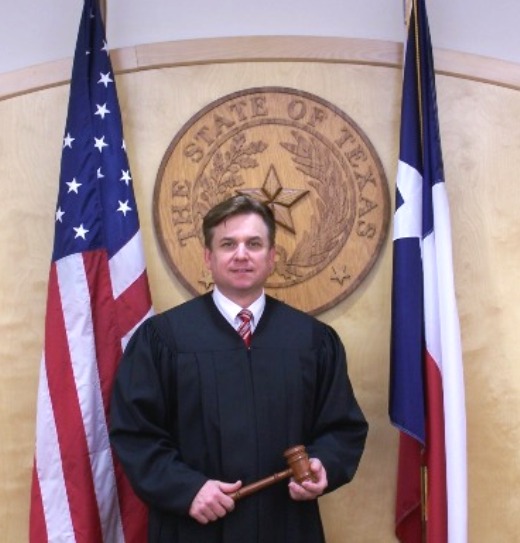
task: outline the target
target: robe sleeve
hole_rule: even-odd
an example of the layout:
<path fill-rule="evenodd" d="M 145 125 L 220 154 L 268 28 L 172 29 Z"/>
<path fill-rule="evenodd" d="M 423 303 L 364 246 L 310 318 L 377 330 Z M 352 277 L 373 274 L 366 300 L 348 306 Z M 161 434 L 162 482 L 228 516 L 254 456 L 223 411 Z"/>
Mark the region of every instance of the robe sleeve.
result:
<path fill-rule="evenodd" d="M 208 478 L 183 463 L 175 438 L 176 403 L 175 398 L 175 354 L 158 333 L 150 319 L 138 329 L 127 346 L 118 369 L 112 394 L 110 420 L 110 437 L 112 445 L 137 495 L 152 508 L 186 515 L 194 497 Z"/>
<path fill-rule="evenodd" d="M 347 371 L 347 361 L 344 347 L 336 332 L 327 325 L 320 348 L 313 418 L 312 441 L 307 447 L 310 457 L 315 457 L 321 460 L 326 470 L 329 483 L 326 492 L 330 492 L 342 485 L 351 481 L 357 469 L 364 449 L 368 428 L 367 422 L 356 399 Z"/>

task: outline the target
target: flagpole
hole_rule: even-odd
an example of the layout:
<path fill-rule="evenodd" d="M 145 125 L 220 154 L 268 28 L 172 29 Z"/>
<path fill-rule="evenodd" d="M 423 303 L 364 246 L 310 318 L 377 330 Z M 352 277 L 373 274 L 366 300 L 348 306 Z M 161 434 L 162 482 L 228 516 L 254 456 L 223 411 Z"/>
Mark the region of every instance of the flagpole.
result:
<path fill-rule="evenodd" d="M 99 4 L 101 17 L 103 21 L 105 29 L 107 28 L 107 0 L 99 0 Z"/>
<path fill-rule="evenodd" d="M 418 111 L 418 116 L 420 132 L 420 137 L 421 155 L 424 156 L 424 141 L 422 97 L 421 72 L 421 60 L 419 38 L 419 25 L 418 4 L 417 0 L 412 0 L 413 7 L 412 11 L 413 17 L 413 23 L 415 27 L 415 42 L 417 69 Z M 428 516 L 427 503 L 428 470 L 425 458 L 425 448 L 423 447 L 421 455 L 421 512 L 422 534 L 422 543 L 427 543 L 427 520 Z"/>
<path fill-rule="evenodd" d="M 421 512 L 422 534 L 422 543 L 427 543 L 427 526 L 428 516 L 427 503 L 428 481 L 428 472 L 426 463 L 424 461 L 424 448 L 421 455 L 422 462 L 421 469 Z"/>
<path fill-rule="evenodd" d="M 415 45 L 416 51 L 417 73 L 418 104 L 418 117 L 420 125 L 420 132 L 421 154 L 423 154 L 424 145 L 423 144 L 424 140 L 423 119 L 423 109 L 422 105 L 423 103 L 421 79 L 421 64 L 420 66 L 421 59 L 419 37 L 419 26 L 418 5 L 417 0 L 413 0 L 413 8 L 412 13 L 414 18 L 413 23 L 415 27 Z"/>
<path fill-rule="evenodd" d="M 412 9 L 410 15 L 414 19 L 409 23 L 414 25 L 416 57 L 417 88 L 418 94 L 418 116 L 420 132 L 420 139 L 421 155 L 424 156 L 424 131 L 423 108 L 422 83 L 421 78 L 421 58 L 419 28 L 419 15 L 418 10 L 419 8 L 417 0 L 412 0 Z M 421 513 L 422 535 L 422 543 L 427 543 L 428 501 L 428 467 L 425 458 L 425 448 L 423 447 L 421 453 L 421 471 L 420 475 L 421 485 Z"/>
<path fill-rule="evenodd" d="M 403 17 L 406 28 L 408 26 L 410 19 L 412 7 L 412 0 L 403 0 Z"/>

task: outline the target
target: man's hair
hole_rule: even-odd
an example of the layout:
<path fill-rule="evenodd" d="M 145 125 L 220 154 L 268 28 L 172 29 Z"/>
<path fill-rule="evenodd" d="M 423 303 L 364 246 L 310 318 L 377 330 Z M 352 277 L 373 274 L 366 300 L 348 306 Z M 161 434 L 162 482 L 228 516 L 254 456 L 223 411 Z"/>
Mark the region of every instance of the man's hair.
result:
<path fill-rule="evenodd" d="M 268 239 L 270 247 L 273 247 L 275 243 L 276 225 L 273 213 L 270 207 L 259 201 L 251 197 L 244 195 L 236 195 L 218 204 L 209 210 L 204 218 L 202 227 L 205 246 L 210 250 L 215 227 L 227 219 L 234 216 L 251 214 L 255 214 L 259 215 L 267 227 L 268 231 Z"/>

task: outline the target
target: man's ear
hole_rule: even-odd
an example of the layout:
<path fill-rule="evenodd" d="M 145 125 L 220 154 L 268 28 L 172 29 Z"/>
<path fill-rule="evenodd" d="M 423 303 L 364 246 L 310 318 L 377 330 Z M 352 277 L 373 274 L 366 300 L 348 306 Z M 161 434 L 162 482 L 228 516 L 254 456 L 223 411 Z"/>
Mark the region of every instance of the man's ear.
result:
<path fill-rule="evenodd" d="M 204 261 L 206 266 L 210 271 L 211 269 L 210 263 L 211 255 L 211 250 L 206 247 L 205 246 L 203 255 L 204 257 Z"/>

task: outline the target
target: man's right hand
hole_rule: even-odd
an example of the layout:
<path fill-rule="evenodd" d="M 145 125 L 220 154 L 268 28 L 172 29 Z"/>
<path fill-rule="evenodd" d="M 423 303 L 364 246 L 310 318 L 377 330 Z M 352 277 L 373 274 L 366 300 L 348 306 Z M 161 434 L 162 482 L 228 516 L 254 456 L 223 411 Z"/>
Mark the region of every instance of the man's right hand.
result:
<path fill-rule="evenodd" d="M 221 481 L 213 480 L 208 480 L 201 488 L 192 501 L 189 511 L 189 515 L 201 524 L 206 524 L 223 517 L 234 509 L 235 501 L 228 495 L 238 490 L 242 486 L 242 482 L 238 481 L 234 483 L 225 483 Z"/>

